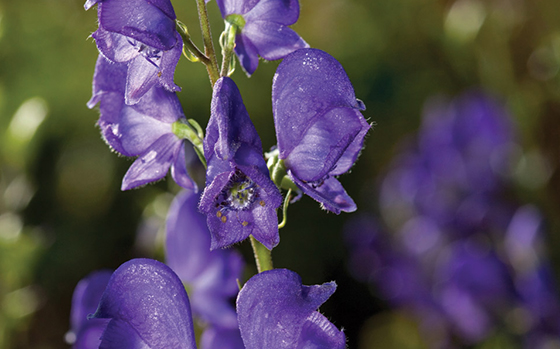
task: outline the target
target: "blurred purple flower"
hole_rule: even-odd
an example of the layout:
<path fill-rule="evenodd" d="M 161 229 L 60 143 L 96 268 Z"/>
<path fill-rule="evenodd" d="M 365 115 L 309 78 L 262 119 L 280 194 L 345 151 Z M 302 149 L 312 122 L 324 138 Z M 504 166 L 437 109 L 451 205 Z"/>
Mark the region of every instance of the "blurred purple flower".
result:
<path fill-rule="evenodd" d="M 353 88 L 344 70 L 338 61 L 325 52 L 315 49 L 301 49 L 287 56 L 279 66 L 274 77 L 272 92 L 273 111 L 279 152 L 279 158 L 283 160 L 290 177 L 303 192 L 322 204 L 325 209 L 338 214 L 340 211 L 351 212 L 356 210 L 356 205 L 335 177 L 348 171 L 356 160 L 363 146 L 364 138 L 370 126 L 359 111 L 365 109 L 364 103 L 356 99 Z"/>
<path fill-rule="evenodd" d="M 311 286 L 303 286 L 299 275 L 286 269 L 273 269 L 256 275 L 249 279 L 240 291 L 237 300 L 237 307 L 239 326 L 245 347 L 249 349 L 278 348 L 346 348 L 344 332 L 338 330 L 335 326 L 316 310 L 322 304 L 334 293 L 337 285 L 333 282 Z"/>
<path fill-rule="evenodd" d="M 73 293 L 70 323 L 71 329 L 66 335 L 67 341 L 72 344 L 74 349 L 90 349 L 99 348 L 101 335 L 107 326 L 108 320 L 104 319 L 88 319 L 88 315 L 95 313 L 99 302 L 112 274 L 112 271 L 98 271 L 92 273 L 78 283 Z"/>
<path fill-rule="evenodd" d="M 211 250 L 226 247 L 243 240 L 251 235 L 270 250 L 279 243 L 278 224 L 276 210 L 282 203 L 282 197 L 278 189 L 269 177 L 269 172 L 262 154 L 262 147 L 260 139 L 247 113 L 237 86 L 230 78 L 224 77 L 215 83 L 211 107 L 211 114 L 204 141 L 204 151 L 208 166 L 206 180 L 206 186 L 199 205 L 199 210 L 207 216 L 207 222 L 211 235 Z"/>
<path fill-rule="evenodd" d="M 310 47 L 297 33 L 288 27 L 296 22 L 299 16 L 299 0 L 216 0 L 223 17 L 226 21 L 234 22 L 239 28 L 235 43 L 235 51 L 243 68 L 248 75 L 252 75 L 258 66 L 259 56 L 269 61 L 283 58 L 295 50 Z"/>
<path fill-rule="evenodd" d="M 113 273 L 93 318 L 98 319 L 110 319 L 102 337 L 101 348 L 112 349 L 133 349 L 141 347 L 158 348 L 196 348 L 194 332 L 189 300 L 182 283 L 175 273 L 163 263 L 148 259 L 133 259 L 123 264 Z"/>
<path fill-rule="evenodd" d="M 226 329 L 237 329 L 237 319 L 235 311 L 228 300 L 236 296 L 239 290 L 237 281 L 241 279 L 244 265 L 241 255 L 233 249 L 218 249 L 210 252 L 210 235 L 206 222 L 206 217 L 197 211 L 197 207 L 199 196 L 189 191 L 183 191 L 175 198 L 170 206 L 166 222 L 166 255 L 167 265 L 172 268 L 182 281 L 188 285 L 190 298 L 194 315 L 211 324 Z"/>
<path fill-rule="evenodd" d="M 179 91 L 180 89 L 173 81 L 174 70 L 182 53 L 183 42 L 176 30 L 175 21 L 176 17 L 170 0 L 87 0 L 84 6 L 86 10 L 98 3 L 99 29 L 92 34 L 100 52 L 104 57 L 113 62 L 126 64 L 126 84 L 124 98 L 126 104 L 135 104 L 154 86 L 161 86 L 169 91 Z"/>
<path fill-rule="evenodd" d="M 125 105 L 124 98 L 125 79 L 127 67 L 125 63 L 111 63 L 100 55 L 97 62 L 93 88 L 93 95 L 87 105 L 91 108 L 100 102 L 100 117 L 98 124 L 104 138 L 108 145 L 120 154 L 131 157 L 139 156 L 131 166 L 123 179 L 121 190 L 128 190 L 163 178 L 170 168 L 173 179 L 181 186 L 187 189 L 196 190 L 196 184 L 187 174 L 185 157 L 184 140 L 178 137 L 173 131 L 174 124 L 184 119 L 182 108 L 176 94 L 157 86 L 149 90 L 141 101 L 134 105 Z"/>

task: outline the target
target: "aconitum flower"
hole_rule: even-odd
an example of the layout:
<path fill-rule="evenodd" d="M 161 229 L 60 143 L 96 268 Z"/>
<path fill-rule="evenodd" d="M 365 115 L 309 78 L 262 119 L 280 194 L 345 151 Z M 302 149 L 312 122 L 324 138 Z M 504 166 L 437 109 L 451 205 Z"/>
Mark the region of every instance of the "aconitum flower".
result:
<path fill-rule="evenodd" d="M 283 160 L 289 176 L 304 193 L 321 203 L 324 208 L 337 214 L 341 211 L 350 212 L 356 210 L 356 205 L 335 177 L 348 171 L 356 160 L 363 146 L 364 138 L 370 126 L 359 111 L 366 109 L 361 101 L 357 100 L 352 86 L 344 70 L 338 61 L 325 52 L 315 49 L 301 49 L 287 56 L 279 66 L 274 77 L 272 92 L 273 111 L 280 159 Z"/>
<path fill-rule="evenodd" d="M 101 339 L 101 348 L 112 349 L 161 348 L 196 348 L 193 324 L 188 296 L 179 278 L 169 267 L 158 261 L 147 259 L 133 259 L 121 265 L 113 274 L 102 297 L 97 310 L 91 318 L 98 319 L 110 319 Z"/>
<path fill-rule="evenodd" d="M 101 335 L 107 326 L 108 320 L 104 319 L 92 319 L 88 320 L 88 316 L 96 311 L 99 302 L 113 272 L 104 270 L 92 273 L 78 283 L 73 293 L 70 322 L 71 329 L 65 336 L 68 343 L 73 345 L 73 349 L 95 349 L 99 348 Z"/>
<path fill-rule="evenodd" d="M 216 0 L 223 18 L 239 27 L 235 42 L 235 52 L 243 68 L 248 75 L 252 75 L 258 66 L 259 56 L 269 61 L 283 58 L 295 50 L 310 47 L 297 33 L 288 27 L 296 22 L 299 16 L 299 0 Z"/>
<path fill-rule="evenodd" d="M 88 0 L 84 6 L 86 10 L 98 3 L 98 10 L 99 28 L 92 35 L 101 54 L 110 61 L 117 63 L 125 63 L 127 66 L 125 100 L 126 104 L 136 104 L 152 86 L 161 86 L 169 91 L 177 91 L 181 89 L 173 82 L 174 71 L 182 52 L 183 41 L 177 31 L 175 21 L 176 17 L 170 0 Z"/>
<path fill-rule="evenodd" d="M 176 94 L 157 86 L 150 89 L 141 101 L 134 105 L 127 105 L 124 100 L 125 80 L 127 68 L 126 63 L 111 63 L 100 55 L 97 62 L 93 88 L 93 95 L 87 106 L 91 108 L 100 102 L 100 117 L 98 123 L 105 141 L 117 152 L 126 156 L 138 158 L 131 166 L 123 179 L 121 190 L 126 190 L 147 184 L 162 179 L 171 167 L 171 175 L 177 183 L 187 189 L 196 189 L 196 185 L 187 174 L 185 156 L 184 139 L 178 137 L 174 132 L 184 118 L 182 108 Z"/>
<path fill-rule="evenodd" d="M 234 249 L 218 249 L 210 252 L 210 235 L 206 222 L 206 217 L 197 210 L 199 195 L 186 190 L 177 195 L 171 204 L 166 221 L 166 262 L 189 288 L 189 294 L 194 315 L 212 325 L 225 329 L 235 329 L 238 334 L 236 313 L 229 300 L 237 295 L 239 289 L 237 281 L 241 279 L 244 265 L 241 255 Z"/>
<path fill-rule="evenodd" d="M 243 240 L 251 235 L 270 250 L 279 243 L 278 224 L 276 210 L 282 203 L 282 197 L 278 189 L 270 178 L 268 169 L 263 157 L 261 141 L 243 103 L 239 90 L 231 78 L 223 77 L 215 83 L 211 106 L 211 114 L 204 141 L 204 153 L 208 166 L 206 177 L 206 186 L 199 205 L 199 210 L 207 216 L 207 222 L 211 235 L 211 249 L 222 248 Z"/>
<path fill-rule="evenodd" d="M 301 278 L 296 273 L 286 269 L 274 269 L 257 274 L 247 281 L 239 293 L 237 300 L 237 307 L 239 326 L 245 347 L 249 349 L 274 348 L 346 348 L 344 332 L 338 330 L 330 321 L 316 310 L 322 304 L 335 292 L 336 285 L 333 281 L 321 285 L 307 286 L 302 285 Z"/>

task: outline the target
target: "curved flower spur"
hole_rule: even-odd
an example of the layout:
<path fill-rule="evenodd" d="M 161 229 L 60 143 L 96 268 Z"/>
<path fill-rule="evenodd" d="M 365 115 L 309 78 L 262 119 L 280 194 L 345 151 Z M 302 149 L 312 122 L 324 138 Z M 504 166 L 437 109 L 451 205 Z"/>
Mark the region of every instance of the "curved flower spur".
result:
<path fill-rule="evenodd" d="M 286 57 L 279 66 L 274 77 L 272 92 L 273 113 L 278 144 L 279 158 L 283 162 L 289 178 L 306 194 L 322 204 L 322 208 L 338 214 L 342 211 L 351 212 L 356 210 L 356 205 L 335 177 L 348 171 L 356 160 L 363 146 L 364 137 L 371 126 L 359 111 L 365 110 L 364 104 L 356 98 L 353 88 L 345 71 L 338 61 L 323 51 L 316 49 L 300 49 Z"/>

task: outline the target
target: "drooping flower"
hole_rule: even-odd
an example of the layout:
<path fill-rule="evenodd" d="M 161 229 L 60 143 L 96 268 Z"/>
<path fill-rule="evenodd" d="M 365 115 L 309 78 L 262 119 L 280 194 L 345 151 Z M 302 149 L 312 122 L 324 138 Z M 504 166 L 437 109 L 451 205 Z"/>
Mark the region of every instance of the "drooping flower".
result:
<path fill-rule="evenodd" d="M 216 0 L 224 20 L 234 23 L 239 28 L 235 42 L 235 52 L 243 68 L 248 75 L 252 75 L 258 66 L 259 56 L 269 61 L 283 58 L 295 50 L 310 47 L 297 33 L 288 27 L 296 22 L 299 16 L 299 0 Z"/>
<path fill-rule="evenodd" d="M 257 274 L 247 281 L 239 293 L 237 300 L 237 307 L 239 326 L 245 347 L 249 349 L 274 348 L 346 348 L 344 332 L 338 330 L 327 318 L 316 310 L 322 304 L 334 293 L 337 285 L 333 282 L 311 286 L 304 286 L 299 275 L 286 269 L 274 269 Z"/>
<path fill-rule="evenodd" d="M 243 240 L 251 235 L 270 250 L 279 243 L 278 225 L 276 210 L 282 203 L 281 194 L 270 178 L 268 169 L 262 154 L 262 144 L 246 110 L 237 87 L 231 78 L 223 77 L 216 82 L 212 99 L 211 114 L 204 141 L 204 153 L 208 166 L 206 178 L 206 185 L 198 209 L 207 216 L 207 222 L 211 235 L 211 249 L 222 248 Z"/>
<path fill-rule="evenodd" d="M 70 323 L 71 329 L 65 336 L 68 343 L 73 345 L 73 349 L 95 349 L 99 348 L 101 335 L 107 326 L 108 320 L 104 319 L 88 319 L 88 315 L 93 314 L 96 310 L 99 302 L 112 274 L 112 271 L 98 271 L 92 273 L 78 283 L 73 293 Z"/>
<path fill-rule="evenodd" d="M 193 314 L 211 325 L 226 329 L 237 329 L 237 320 L 235 311 L 228 300 L 236 296 L 239 290 L 237 280 L 241 280 L 244 264 L 241 256 L 235 249 L 219 249 L 210 251 L 210 235 L 206 222 L 206 217 L 197 210 L 199 196 L 191 191 L 182 191 L 173 201 L 170 207 L 166 221 L 166 261 L 168 266 L 172 268 L 182 281 L 188 285 Z"/>
<path fill-rule="evenodd" d="M 97 310 L 92 318 L 99 319 L 110 319 L 101 339 L 101 348 L 107 349 L 166 348 L 196 348 L 194 332 L 189 300 L 182 283 L 175 273 L 166 265 L 158 261 L 147 259 L 133 259 L 121 265 L 113 274 L 102 297 Z"/>
<path fill-rule="evenodd" d="M 101 54 L 110 61 L 117 63 L 125 63 L 127 67 L 125 92 L 124 99 L 126 104 L 135 104 L 154 86 L 161 86 L 169 91 L 179 91 L 180 89 L 173 81 L 174 71 L 182 52 L 183 41 L 177 31 L 175 21 L 176 17 L 170 0 L 87 0 L 84 6 L 86 10 L 98 3 L 98 9 L 99 29 L 92 34 Z"/>
<path fill-rule="evenodd" d="M 87 105 L 91 108 L 100 102 L 100 117 L 98 123 L 105 141 L 117 152 L 126 156 L 138 158 L 131 166 L 123 179 L 121 190 L 126 190 L 147 184 L 162 179 L 170 168 L 172 176 L 177 183 L 184 188 L 196 190 L 196 185 L 187 174 L 185 158 L 184 139 L 178 137 L 174 132 L 177 127 L 184 119 L 182 108 L 176 94 L 158 86 L 151 88 L 138 104 L 128 105 L 124 102 L 125 78 L 127 71 L 126 63 L 111 63 L 100 54 L 97 62 L 93 88 L 93 95 Z"/>
<path fill-rule="evenodd" d="M 364 138 L 370 126 L 359 111 L 365 109 L 363 103 L 356 99 L 353 88 L 344 70 L 338 61 L 325 52 L 315 49 L 301 49 L 287 56 L 279 66 L 274 77 L 272 92 L 272 98 L 275 126 L 278 143 L 279 158 L 283 160 L 289 176 L 304 193 L 321 203 L 324 208 L 337 214 L 341 211 L 350 212 L 356 210 L 356 205 L 335 177 L 348 171 L 356 160 L 363 146 Z"/>

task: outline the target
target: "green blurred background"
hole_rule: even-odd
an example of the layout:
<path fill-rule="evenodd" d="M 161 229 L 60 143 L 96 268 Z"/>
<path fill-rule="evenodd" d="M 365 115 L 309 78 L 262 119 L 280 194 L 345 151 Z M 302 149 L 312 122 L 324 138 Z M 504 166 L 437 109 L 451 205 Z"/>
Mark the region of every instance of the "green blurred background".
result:
<path fill-rule="evenodd" d="M 115 268 L 128 259 L 141 256 L 161 258 L 161 226 L 173 193 L 179 189 L 170 180 L 138 190 L 119 192 L 120 182 L 131 161 L 110 152 L 95 126 L 99 111 L 86 109 L 97 50 L 89 35 L 97 28 L 96 10 L 84 11 L 82 0 L 0 0 L 0 348 L 68 348 L 63 339 L 68 327 L 71 296 L 77 281 L 98 268 Z M 376 178 L 394 154 L 398 141 L 418 128 L 424 100 L 437 93 L 455 95 L 470 87 L 481 86 L 504 97 L 520 132 L 524 156 L 518 165 L 515 192 L 519 201 L 535 203 L 544 212 L 549 224 L 547 240 L 556 271 L 560 265 L 560 5 L 558 0 L 301 0 L 300 21 L 293 27 L 311 46 L 325 50 L 341 62 L 367 108 L 363 115 L 375 123 L 358 164 L 341 180 L 360 208 L 373 209 L 377 206 Z M 351 348 L 422 348 L 421 341 L 413 335 L 415 325 L 393 313 L 375 295 L 375 290 L 353 281 L 346 271 L 342 226 L 351 214 L 337 216 L 321 211 L 317 203 L 306 197 L 290 209 L 288 226 L 281 231 L 281 244 L 273 251 L 274 265 L 298 271 L 306 285 L 336 280 L 339 286 L 334 296 L 321 309 L 337 326 L 345 328 Z M 266 150 L 275 144 L 271 110 L 271 82 L 278 62 L 262 62 L 254 75 L 248 79 L 239 67 L 234 76 Z M 181 59 L 174 79 L 183 89 L 179 95 L 186 115 L 204 125 L 209 118 L 210 87 L 204 66 Z M 173 0 L 178 18 L 186 24 L 197 43 L 201 43 L 194 0 Z M 224 26 L 215 2 L 209 4 L 215 42 Z M 237 247 L 251 260 L 248 242 Z M 401 330 L 409 334 L 404 342 L 395 339 Z"/>

